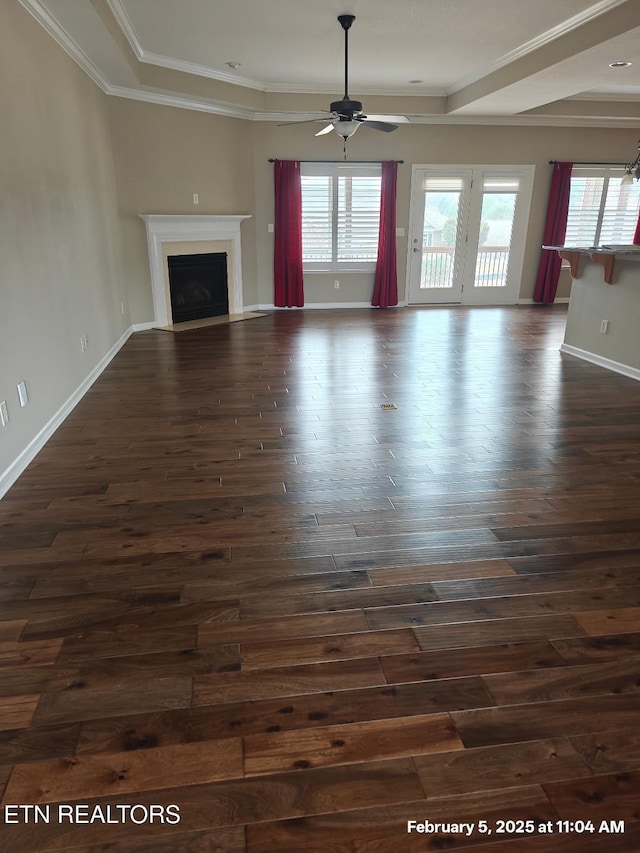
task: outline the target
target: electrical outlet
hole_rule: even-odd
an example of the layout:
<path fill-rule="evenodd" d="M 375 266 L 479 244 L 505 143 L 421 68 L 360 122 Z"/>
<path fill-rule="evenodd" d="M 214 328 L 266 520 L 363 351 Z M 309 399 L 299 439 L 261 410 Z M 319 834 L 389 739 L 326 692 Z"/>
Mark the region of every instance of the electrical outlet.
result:
<path fill-rule="evenodd" d="M 608 332 L 609 325 L 609 321 L 605 319 L 601 320 L 600 331 L 603 334 L 607 334 Z"/>
<path fill-rule="evenodd" d="M 193 204 L 195 205 L 199 205 L 199 194 L 197 193 L 193 193 Z"/>
<path fill-rule="evenodd" d="M 81 352 L 85 352 L 86 348 L 85 343 L 85 338 L 83 334 L 80 339 Z"/>
<path fill-rule="evenodd" d="M 26 406 L 29 401 L 28 395 L 25 383 L 26 382 L 22 381 L 17 385 L 17 390 L 19 402 L 21 407 Z"/>
<path fill-rule="evenodd" d="M 6 401 L 2 401 L 0 404 L 0 424 L 3 428 L 8 423 L 9 419 L 8 411 Z"/>
<path fill-rule="evenodd" d="M 340 285 L 340 284 L 339 280 L 334 280 L 334 289 L 339 289 Z"/>
<path fill-rule="evenodd" d="M 268 226 L 268 233 L 274 233 L 274 225 L 273 223 L 269 223 Z"/>

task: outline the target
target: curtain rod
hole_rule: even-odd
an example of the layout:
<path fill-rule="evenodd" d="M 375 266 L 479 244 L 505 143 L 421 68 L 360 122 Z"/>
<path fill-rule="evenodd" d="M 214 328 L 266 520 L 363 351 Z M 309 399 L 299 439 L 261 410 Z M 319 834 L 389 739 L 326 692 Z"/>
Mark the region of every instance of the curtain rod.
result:
<path fill-rule="evenodd" d="M 389 161 L 373 160 L 357 160 L 353 161 L 346 161 L 347 164 L 380 164 L 383 162 L 395 162 L 400 164 L 404 164 L 405 160 L 393 160 Z M 338 163 L 342 164 L 346 162 L 342 160 L 331 160 L 321 159 L 319 160 L 300 160 L 297 162 L 306 163 Z M 269 158 L 267 162 L 271 163 L 278 162 L 278 158 Z"/>
<path fill-rule="evenodd" d="M 573 165 L 576 166 L 616 166 L 625 167 L 629 164 L 620 162 L 607 162 L 587 161 L 582 162 L 574 162 Z M 561 161 L 553 160 L 548 161 L 549 165 L 554 165 Z"/>

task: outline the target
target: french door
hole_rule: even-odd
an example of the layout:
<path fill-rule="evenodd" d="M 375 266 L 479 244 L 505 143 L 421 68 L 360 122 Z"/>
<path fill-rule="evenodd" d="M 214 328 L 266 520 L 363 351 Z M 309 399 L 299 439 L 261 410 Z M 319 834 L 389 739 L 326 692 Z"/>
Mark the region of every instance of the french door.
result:
<path fill-rule="evenodd" d="M 515 304 L 518 300 L 525 239 L 529 214 L 534 166 L 449 166 L 445 167 L 413 167 L 408 266 L 407 304 L 451 303 L 472 304 Z"/>

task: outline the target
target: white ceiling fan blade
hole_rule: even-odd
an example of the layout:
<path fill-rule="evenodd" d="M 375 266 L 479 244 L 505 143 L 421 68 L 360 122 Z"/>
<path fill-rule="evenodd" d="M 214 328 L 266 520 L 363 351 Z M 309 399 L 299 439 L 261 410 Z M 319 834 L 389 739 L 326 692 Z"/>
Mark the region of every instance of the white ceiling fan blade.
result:
<path fill-rule="evenodd" d="M 392 115 L 388 114 L 382 115 L 375 115 L 367 113 L 364 117 L 368 120 L 377 121 L 387 122 L 399 124 L 400 123 L 410 123 L 410 119 L 406 116 L 402 115 Z"/>
<path fill-rule="evenodd" d="M 317 119 L 312 119 L 297 121 L 289 121 L 282 123 L 277 124 L 278 127 L 283 127 L 288 126 L 294 124 L 298 124 L 315 123 L 322 122 L 327 120 L 327 118 L 315 118 Z"/>
<path fill-rule="evenodd" d="M 334 127 L 334 126 L 333 122 L 322 129 L 317 133 L 316 132 L 315 136 L 319 136 L 324 135 L 332 131 Z"/>

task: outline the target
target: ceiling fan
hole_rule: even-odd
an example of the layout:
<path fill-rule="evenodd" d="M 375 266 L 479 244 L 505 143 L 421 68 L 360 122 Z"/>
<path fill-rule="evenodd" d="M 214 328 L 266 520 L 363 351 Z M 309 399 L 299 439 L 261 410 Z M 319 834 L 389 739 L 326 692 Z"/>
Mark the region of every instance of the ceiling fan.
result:
<path fill-rule="evenodd" d="M 351 137 L 361 125 L 384 132 L 392 132 L 398 128 L 398 123 L 405 123 L 410 120 L 405 116 L 399 115 L 368 115 L 364 113 L 362 103 L 358 101 L 351 100 L 348 93 L 348 32 L 355 19 L 355 15 L 343 14 L 337 18 L 344 31 L 345 46 L 344 51 L 344 94 L 341 100 L 332 102 L 329 111 L 333 117 L 329 124 L 319 131 L 315 136 L 321 136 L 335 130 L 345 141 Z M 325 119 L 312 119 L 311 122 L 327 121 Z"/>

